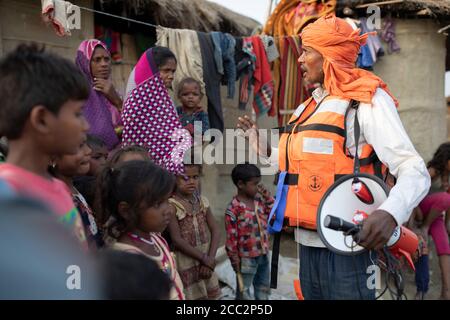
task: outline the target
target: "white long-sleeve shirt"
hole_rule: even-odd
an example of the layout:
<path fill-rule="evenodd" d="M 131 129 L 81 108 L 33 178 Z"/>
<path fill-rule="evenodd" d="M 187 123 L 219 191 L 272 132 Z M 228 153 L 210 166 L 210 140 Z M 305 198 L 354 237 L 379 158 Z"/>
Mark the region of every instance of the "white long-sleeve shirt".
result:
<path fill-rule="evenodd" d="M 399 226 L 408 220 L 412 211 L 426 195 L 430 187 L 430 176 L 423 160 L 416 151 L 403 126 L 393 100 L 383 89 L 377 89 L 371 104 L 361 103 L 357 111 L 361 131 L 359 147 L 368 144 L 372 145 L 380 161 L 388 167 L 391 174 L 397 178 L 397 182 L 390 192 L 388 197 L 379 208 L 388 212 L 393 216 Z M 296 241 L 306 246 L 325 247 L 319 237 L 317 232 L 298 228 L 295 235 Z M 351 109 L 346 120 L 347 136 L 346 145 L 351 153 L 355 154 L 354 124 L 355 110 Z M 321 88 L 317 88 L 313 93 L 314 100 L 319 103 L 328 93 Z M 269 161 L 271 165 L 278 166 L 278 148 L 273 148 Z M 298 111 L 304 108 L 299 106 Z"/>

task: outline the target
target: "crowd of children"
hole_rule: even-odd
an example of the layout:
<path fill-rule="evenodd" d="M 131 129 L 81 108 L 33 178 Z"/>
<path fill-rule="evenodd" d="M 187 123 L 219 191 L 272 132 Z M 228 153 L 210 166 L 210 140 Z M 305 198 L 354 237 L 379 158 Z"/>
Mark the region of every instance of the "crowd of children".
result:
<path fill-rule="evenodd" d="M 202 174 L 202 167 L 191 162 L 184 164 L 184 172 L 173 174 L 153 162 L 146 147 L 136 145 L 128 145 L 111 150 L 101 136 L 89 134 L 90 125 L 83 115 L 83 106 L 91 93 L 88 82 L 82 72 L 71 62 L 34 45 L 22 45 L 0 61 L 0 98 L 5 101 L 0 108 L 3 162 L 0 166 L 1 195 L 11 192 L 19 196 L 31 197 L 48 206 L 57 220 L 64 225 L 82 250 L 94 257 L 101 268 L 109 265 L 100 273 L 103 280 L 102 297 L 109 299 L 147 298 L 160 299 L 221 299 L 221 290 L 215 268 L 221 232 L 214 218 L 207 198 L 201 195 L 200 178 Z M 227 244 L 233 242 L 233 247 L 226 247 L 238 275 L 243 275 L 246 291 L 254 282 L 256 299 L 268 299 L 268 236 L 265 230 L 272 199 L 265 189 L 259 189 L 260 173 L 257 167 L 245 164 L 237 167 L 233 173 L 233 180 L 238 188 L 238 194 L 228 211 L 236 215 L 239 205 L 249 206 L 235 230 L 240 234 L 228 234 Z M 202 135 L 209 128 L 208 117 L 200 105 L 202 94 L 198 81 L 187 77 L 178 87 L 178 97 L 181 104 L 177 109 L 182 125 L 194 136 L 194 121 L 200 121 Z M 174 70 L 164 70 L 160 73 L 165 86 L 170 89 Z M 245 271 L 243 261 L 248 258 L 250 264 L 256 263 L 254 273 Z M 251 253 L 240 246 L 254 247 Z M 238 294 L 238 298 L 250 298 L 247 291 L 246 297 Z M 243 243 L 238 243 L 242 237 L 246 239 Z M 240 263 L 235 266 L 236 256 Z"/>
<path fill-rule="evenodd" d="M 153 162 L 146 147 L 132 144 L 112 149 L 101 137 L 89 133 L 90 125 L 83 115 L 83 107 L 92 92 L 88 81 L 75 64 L 59 56 L 32 45 L 22 45 L 0 60 L 0 134 L 2 138 L 0 146 L 0 184 L 0 197 L 10 193 L 35 199 L 46 205 L 58 220 L 89 255 L 94 257 L 103 270 L 102 297 L 109 299 L 221 299 L 221 291 L 218 276 L 215 272 L 217 252 L 220 240 L 220 229 L 214 218 L 208 199 L 201 192 L 200 180 L 203 166 L 185 161 L 183 172 L 174 174 Z M 261 173 L 257 166 L 247 163 L 236 165 L 231 174 L 231 179 L 237 190 L 225 213 L 226 242 L 225 249 L 236 275 L 236 299 L 268 299 L 270 292 L 269 235 L 267 231 L 268 218 L 274 199 L 261 182 Z M 450 143 L 441 146 L 429 164 L 430 174 L 438 184 L 422 202 L 411 218 L 411 223 L 423 240 L 424 249 L 417 263 L 417 283 L 418 297 L 422 299 L 428 289 L 428 266 L 426 244 L 428 232 L 432 235 L 438 252 L 442 275 L 442 297 L 449 299 L 450 253 L 448 240 L 450 203 L 448 179 L 450 170 Z M 178 98 L 181 104 L 176 110 L 181 124 L 193 137 L 196 133 L 203 135 L 209 127 L 208 116 L 200 105 L 203 96 L 200 83 L 192 78 L 185 78 L 178 87 Z M 154 60 L 159 67 L 161 80 L 166 88 L 170 88 L 176 68 L 176 59 L 165 48 L 154 51 Z M 195 121 L 201 126 L 201 132 L 196 130 Z"/>

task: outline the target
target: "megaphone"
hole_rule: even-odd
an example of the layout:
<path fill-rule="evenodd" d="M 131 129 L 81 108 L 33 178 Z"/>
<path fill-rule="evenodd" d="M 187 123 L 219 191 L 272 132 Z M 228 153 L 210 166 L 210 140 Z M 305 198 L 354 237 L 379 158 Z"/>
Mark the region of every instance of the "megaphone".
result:
<path fill-rule="evenodd" d="M 344 177 L 335 182 L 325 194 L 319 206 L 317 219 L 318 223 L 318 233 L 328 249 L 337 253 L 346 255 L 351 254 L 357 254 L 363 252 L 364 248 L 356 244 L 355 238 L 357 238 L 365 219 L 375 210 L 380 206 L 383 201 L 387 198 L 388 190 L 383 181 L 375 176 L 363 174 L 359 174 Z M 391 253 L 398 259 L 404 256 L 413 270 L 415 269 L 411 256 L 418 250 L 418 237 L 410 230 L 402 226 L 397 226 L 386 245 Z"/>
<path fill-rule="evenodd" d="M 325 226 L 325 218 L 328 216 L 333 216 L 341 219 L 354 225 L 359 223 L 380 206 L 387 198 L 389 191 L 383 181 L 376 176 L 362 173 L 346 175 L 337 180 L 326 192 L 320 201 L 317 213 L 317 230 L 322 241 L 328 249 L 338 254 L 347 255 L 359 254 L 367 250 L 355 242 L 352 235 L 341 231 L 334 230 Z"/>

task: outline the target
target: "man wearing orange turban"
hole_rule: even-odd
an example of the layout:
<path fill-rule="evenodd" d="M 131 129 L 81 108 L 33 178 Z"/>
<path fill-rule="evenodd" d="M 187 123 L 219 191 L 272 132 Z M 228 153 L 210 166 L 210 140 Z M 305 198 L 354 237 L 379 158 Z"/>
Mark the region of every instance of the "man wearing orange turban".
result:
<path fill-rule="evenodd" d="M 375 299 L 375 290 L 367 287 L 368 267 L 372 264 L 369 251 L 353 256 L 341 255 L 327 249 L 318 234 L 316 221 L 318 204 L 336 177 L 353 173 L 355 154 L 361 159 L 361 172 L 386 177 L 388 172 L 397 178 L 396 185 L 391 189 L 388 198 L 364 221 L 359 243 L 369 250 L 381 248 L 387 243 L 395 228 L 407 221 L 412 211 L 427 193 L 430 186 L 430 178 L 424 162 L 414 148 L 401 122 L 396 108 L 398 103 L 382 80 L 370 72 L 356 68 L 355 64 L 360 47 L 365 43 L 368 35 L 362 35 L 344 20 L 331 15 L 327 15 L 306 26 L 301 34 L 303 52 L 299 60 L 305 81 L 322 85 L 312 93 L 312 97 L 298 107 L 288 126 L 282 129 L 278 148 L 271 147 L 258 133 L 256 124 L 247 116 L 239 119 L 238 126 L 248 133 L 251 144 L 260 155 L 268 157 L 272 165 L 278 165 L 283 181 L 279 182 L 277 194 L 287 200 L 278 202 L 285 207 L 272 209 L 276 218 L 280 213 L 296 230 L 296 240 L 300 245 L 300 280 L 302 293 L 305 299 Z M 359 140 L 354 138 L 357 126 L 360 130 Z M 352 102 L 359 102 L 357 109 L 351 106 Z"/>
<path fill-rule="evenodd" d="M 324 78 L 323 85 L 330 95 L 341 97 L 367 103 L 371 103 L 372 99 L 378 87 L 389 93 L 397 107 L 398 103 L 389 91 L 386 84 L 378 77 L 368 71 L 354 67 L 361 46 L 365 44 L 369 34 L 360 35 L 360 29 L 353 30 L 352 26 L 342 19 L 337 18 L 333 15 L 328 15 L 307 26 L 306 26 L 301 34 L 302 46 L 311 48 L 320 53 L 323 59 L 323 70 Z"/>

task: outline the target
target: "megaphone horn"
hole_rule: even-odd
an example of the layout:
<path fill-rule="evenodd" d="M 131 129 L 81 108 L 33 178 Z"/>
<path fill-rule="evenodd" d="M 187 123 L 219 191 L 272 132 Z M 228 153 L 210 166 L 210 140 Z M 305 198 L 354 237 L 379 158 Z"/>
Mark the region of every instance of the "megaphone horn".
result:
<path fill-rule="evenodd" d="M 336 253 L 346 255 L 355 255 L 363 252 L 365 248 L 357 244 L 358 242 L 353 233 L 356 231 L 355 225 L 358 225 L 374 211 L 387 199 L 388 191 L 383 181 L 376 176 L 362 173 L 357 175 L 347 175 L 340 178 L 331 186 L 327 190 L 321 200 L 317 212 L 317 228 L 320 238 L 328 249 Z M 346 228 L 347 230 L 343 232 L 337 232 L 327 226 L 336 226 L 340 228 Z M 346 223 L 342 222 L 331 217 L 326 220 L 326 215 L 333 215 L 337 218 L 344 220 Z M 353 239 L 350 246 L 348 242 Z M 352 229 L 352 233 L 347 232 Z"/>

